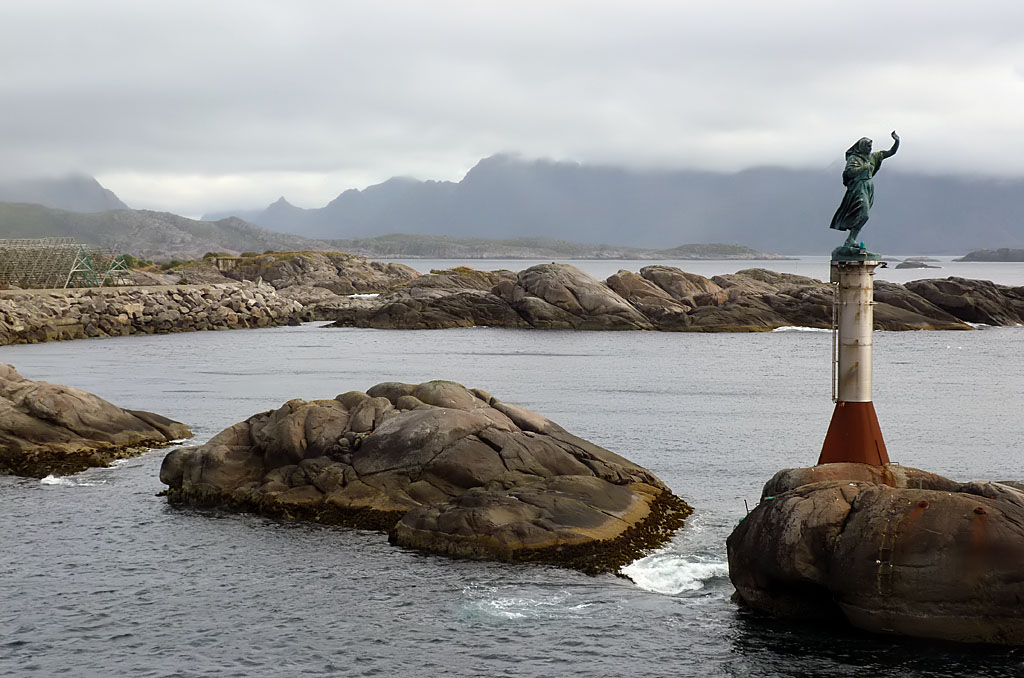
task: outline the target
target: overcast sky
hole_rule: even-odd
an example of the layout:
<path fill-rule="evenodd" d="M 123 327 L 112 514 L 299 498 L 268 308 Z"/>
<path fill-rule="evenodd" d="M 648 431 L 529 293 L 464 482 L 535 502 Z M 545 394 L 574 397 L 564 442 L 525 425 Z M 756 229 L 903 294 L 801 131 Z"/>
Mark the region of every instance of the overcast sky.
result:
<path fill-rule="evenodd" d="M 1024 2 L 1017 0 L 975 2 L 722 0 L 532 2 L 280 0 L 66 1 L 4 0 L 0 5 L 0 169 L 7 177 L 82 172 L 93 175 L 132 206 L 194 215 L 227 207 L 262 207 L 282 195 L 302 207 L 320 207 L 346 188 L 360 188 L 396 175 L 457 181 L 481 158 L 500 152 L 596 164 L 736 170 L 759 164 L 825 168 L 841 160 L 844 150 L 862 135 L 887 148 L 891 129 L 898 129 L 904 145 L 887 169 L 1024 176 Z"/>

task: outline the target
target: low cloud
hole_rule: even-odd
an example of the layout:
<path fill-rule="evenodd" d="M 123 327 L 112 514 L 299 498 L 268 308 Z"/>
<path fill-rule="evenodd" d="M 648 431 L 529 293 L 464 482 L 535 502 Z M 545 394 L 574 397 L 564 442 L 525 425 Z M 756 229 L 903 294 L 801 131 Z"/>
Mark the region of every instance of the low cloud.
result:
<path fill-rule="evenodd" d="M 885 146 L 894 127 L 904 139 L 898 167 L 907 171 L 1024 176 L 1024 62 L 1024 8 L 1017 2 L 981 2 L 968 6 L 862 1 L 854 12 L 827 3 L 781 2 L 664 3 L 660 2 L 468 3 L 458 1 L 369 3 L 245 1 L 148 3 L 24 1 L 6 2 L 0 23 L 0 94 L 4 118 L 0 139 L 5 174 L 23 176 L 79 171 L 95 175 L 131 205 L 195 214 L 234 206 L 261 207 L 283 194 L 300 206 L 320 206 L 347 188 L 364 186 L 397 175 L 456 181 L 480 158 L 499 152 L 635 167 L 689 167 L 733 171 L 756 165 L 823 167 L 834 163 L 853 140 L 865 134 Z"/>

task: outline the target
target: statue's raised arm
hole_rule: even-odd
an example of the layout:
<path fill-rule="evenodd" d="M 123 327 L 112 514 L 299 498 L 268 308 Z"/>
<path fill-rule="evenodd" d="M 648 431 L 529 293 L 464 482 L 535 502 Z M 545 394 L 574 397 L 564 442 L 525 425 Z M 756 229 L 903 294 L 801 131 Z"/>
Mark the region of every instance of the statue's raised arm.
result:
<path fill-rule="evenodd" d="M 873 204 L 874 196 L 873 176 L 879 171 L 883 160 L 892 156 L 897 152 L 901 141 L 895 130 L 891 134 L 894 142 L 890 149 L 872 153 L 872 141 L 864 136 L 846 151 L 846 163 L 842 177 L 847 190 L 829 228 L 848 231 L 848 237 L 840 249 L 844 255 L 862 255 L 866 250 L 858 242 L 859 233 L 867 221 L 869 210 Z"/>
<path fill-rule="evenodd" d="M 891 132 L 891 137 L 893 138 L 894 142 L 890 149 L 882 152 L 882 157 L 887 158 L 891 157 L 896 154 L 900 144 L 900 138 L 895 130 Z"/>

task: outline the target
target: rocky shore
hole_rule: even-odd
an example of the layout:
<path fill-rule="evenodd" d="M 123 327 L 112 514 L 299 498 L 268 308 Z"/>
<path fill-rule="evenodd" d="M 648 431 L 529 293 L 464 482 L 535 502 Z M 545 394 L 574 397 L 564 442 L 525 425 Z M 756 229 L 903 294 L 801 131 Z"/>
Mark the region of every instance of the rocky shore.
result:
<path fill-rule="evenodd" d="M 1024 493 L 1007 483 L 981 482 L 961 483 L 910 467 L 841 463 L 780 471 L 765 485 L 759 505 L 744 518 L 727 540 L 730 576 L 739 602 L 765 613 L 786 618 L 841 620 L 866 631 L 955 641 L 1024 645 L 1024 580 L 1020 577 L 1024 556 Z"/>
<path fill-rule="evenodd" d="M 156 281 L 180 280 L 198 284 L 159 285 L 61 290 L 0 290 L 0 345 L 95 337 L 276 326 L 314 320 L 334 321 L 334 326 L 391 329 L 436 329 L 477 326 L 548 329 L 732 332 L 767 331 L 785 326 L 831 327 L 832 285 L 804 276 L 754 269 L 707 278 L 670 266 L 650 265 L 636 273 L 623 270 L 600 282 L 570 264 L 543 264 L 520 271 L 482 271 L 463 267 L 421 275 L 406 266 L 373 262 L 340 253 L 298 252 L 241 257 L 233 270 L 221 271 L 210 261 L 193 262 Z M 875 328 L 884 330 L 969 329 L 978 324 L 998 326 L 1024 323 L 1024 287 L 1011 287 L 983 281 L 952 277 L 904 284 L 875 281 Z"/>
<path fill-rule="evenodd" d="M 0 290 L 0 345 L 16 344 L 97 337 L 293 325 L 313 318 L 301 303 L 278 295 L 273 287 L 265 283 L 233 282 L 228 284 L 97 288 L 57 290 Z"/>
<path fill-rule="evenodd" d="M 334 320 L 338 310 L 362 303 L 350 296 L 385 293 L 393 290 L 417 278 L 420 274 L 412 268 L 401 264 L 373 261 L 355 255 L 339 252 L 299 251 L 295 252 L 270 252 L 262 254 L 247 254 L 237 257 L 211 257 L 179 265 L 161 276 L 164 282 L 216 284 L 224 284 L 238 281 L 263 282 L 272 286 L 280 296 L 302 303 L 312 320 Z"/>
<path fill-rule="evenodd" d="M 116 459 L 137 455 L 153 447 L 162 447 L 175 440 L 191 437 L 191 431 L 184 425 L 153 413 L 122 409 L 92 394 L 70 387 L 25 379 L 11 365 L 0 364 L 0 473 L 40 478 L 50 474 L 67 475 L 95 466 L 106 466 Z"/>
<path fill-rule="evenodd" d="M 390 329 L 434 329 L 475 326 L 551 329 L 697 331 L 709 332 L 766 331 L 786 326 L 831 327 L 833 286 L 811 278 L 756 269 L 707 278 L 664 265 L 647 266 L 638 273 L 623 270 L 601 282 L 570 264 L 538 264 L 518 273 L 507 271 L 478 271 L 464 267 L 423 275 L 371 302 L 339 307 L 336 325 Z M 971 329 L 970 323 L 1001 325 L 1024 323 L 1024 287 L 1010 287 L 983 281 L 949 278 L 942 280 L 921 280 L 903 284 L 875 281 L 875 328 L 884 330 Z"/>
<path fill-rule="evenodd" d="M 612 572 L 666 542 L 692 511 L 652 473 L 615 454 L 575 436 L 540 415 L 453 382 L 435 381 L 417 385 L 390 382 L 320 401 L 291 400 L 276 410 L 257 414 L 219 433 L 203 446 L 172 450 L 165 458 L 159 474 L 170 502 L 225 507 L 268 515 L 387 531 L 393 544 L 455 557 L 555 564 L 591 573 Z"/>

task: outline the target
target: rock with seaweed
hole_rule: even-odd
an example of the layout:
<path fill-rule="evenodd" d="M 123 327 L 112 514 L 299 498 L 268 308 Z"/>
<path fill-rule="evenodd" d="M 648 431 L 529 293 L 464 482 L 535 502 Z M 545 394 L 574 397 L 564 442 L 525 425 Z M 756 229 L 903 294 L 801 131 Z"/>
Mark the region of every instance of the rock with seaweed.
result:
<path fill-rule="evenodd" d="M 0 473 L 33 477 L 72 474 L 93 466 L 106 466 L 116 459 L 132 456 L 192 435 L 185 425 L 153 413 L 122 409 L 94 395 L 72 387 L 25 379 L 12 366 L 0 363 Z"/>
<path fill-rule="evenodd" d="M 871 632 L 976 643 L 1024 645 L 1024 578 L 1020 577 L 1024 553 L 1024 492 L 1008 484 L 992 482 L 961 483 L 911 467 L 842 463 L 779 471 L 765 486 L 760 503 L 738 525 L 727 541 L 730 574 L 739 602 L 764 613 L 787 618 L 844 620 L 853 626 Z"/>
<path fill-rule="evenodd" d="M 392 382 L 318 401 L 291 400 L 278 409 L 255 415 L 222 431 L 203 446 L 175 449 L 166 456 L 159 474 L 170 502 L 228 507 L 269 515 L 387 531 L 395 544 L 455 557 L 550 563 L 592 573 L 613 571 L 667 541 L 692 510 L 648 470 L 572 434 L 541 415 L 453 382 L 433 381 L 416 385 Z"/>

